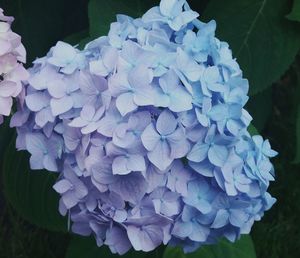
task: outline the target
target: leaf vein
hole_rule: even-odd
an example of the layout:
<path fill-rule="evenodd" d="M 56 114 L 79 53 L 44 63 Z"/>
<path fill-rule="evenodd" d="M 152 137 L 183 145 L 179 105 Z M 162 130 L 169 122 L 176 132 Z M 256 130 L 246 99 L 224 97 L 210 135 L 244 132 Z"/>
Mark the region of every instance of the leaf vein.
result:
<path fill-rule="evenodd" d="M 236 56 L 238 57 L 244 47 L 247 46 L 249 38 L 251 34 L 254 29 L 257 22 L 259 18 L 259 16 L 263 14 L 263 11 L 266 4 L 267 0 L 263 0 L 261 6 L 258 11 L 253 21 L 250 26 L 249 30 L 245 33 L 246 36 L 241 45 L 238 51 L 237 52 Z"/>

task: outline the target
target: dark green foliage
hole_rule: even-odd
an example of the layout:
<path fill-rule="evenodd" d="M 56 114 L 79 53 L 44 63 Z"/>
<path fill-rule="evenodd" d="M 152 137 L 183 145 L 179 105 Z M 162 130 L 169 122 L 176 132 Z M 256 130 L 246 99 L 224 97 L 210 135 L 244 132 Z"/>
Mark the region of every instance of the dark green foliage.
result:
<path fill-rule="evenodd" d="M 270 86 L 269 88 L 251 97 L 250 98 L 246 106 L 246 110 L 250 113 L 253 118 L 252 122 L 255 127 L 259 132 L 263 130 L 267 121 L 269 118 L 271 114 L 272 110 L 272 89 Z"/>
<path fill-rule="evenodd" d="M 296 132 L 297 132 L 296 136 L 296 140 L 297 148 L 295 158 L 293 162 L 296 164 L 299 164 L 300 162 L 300 106 L 299 104 L 297 109 L 296 126 Z"/>
<path fill-rule="evenodd" d="M 0 223 L 0 258 L 63 258 L 65 254 L 69 239 L 68 235 L 53 233 L 39 228 L 24 222 L 14 210 L 7 204 L 4 209 L 1 209 L 0 216 L 1 214 Z"/>
<path fill-rule="evenodd" d="M 278 79 L 288 68 L 293 61 L 300 47 L 300 26 L 287 20 L 285 16 L 290 10 L 288 1 L 280 0 L 261 0 L 257 1 L 249 0 L 231 0 L 225 1 L 211 0 L 205 10 L 204 15 L 205 20 L 215 19 L 217 22 L 217 35 L 220 39 L 228 42 L 233 50 L 233 54 L 237 59 L 244 73 L 245 77 L 249 79 L 250 85 L 250 94 L 253 95 L 265 89 Z"/>
<path fill-rule="evenodd" d="M 295 156 L 294 163 L 299 164 L 300 162 L 300 63 L 296 62 L 294 66 L 295 76 L 295 80 L 296 88 L 295 93 L 293 97 L 294 99 L 293 103 L 295 103 L 296 107 L 295 106 L 296 112 L 296 152 Z"/>
<path fill-rule="evenodd" d="M 294 0 L 293 8 L 292 9 L 291 13 L 289 13 L 286 17 L 290 20 L 300 22 L 300 0 Z"/>
<path fill-rule="evenodd" d="M 82 39 L 86 38 L 90 35 L 89 34 L 88 30 L 85 30 L 78 32 L 68 36 L 66 38 L 65 37 L 63 41 L 68 43 L 72 45 L 77 45 L 81 40 L 82 42 Z"/>
<path fill-rule="evenodd" d="M 248 128 L 248 132 L 249 132 L 251 136 L 258 135 L 259 134 L 256 128 L 253 124 L 250 124 Z"/>
<path fill-rule="evenodd" d="M 189 254 L 184 254 L 181 249 L 177 248 L 172 248 L 168 247 L 165 252 L 163 258 L 226 258 L 255 258 L 256 256 L 254 246 L 251 237 L 247 235 L 243 235 L 240 240 L 233 244 L 226 240 L 221 240 L 217 245 L 209 246 L 203 246 L 197 251 L 193 253 Z"/>
<path fill-rule="evenodd" d="M 52 188 L 56 180 L 57 176 L 53 173 L 45 171 L 31 171 L 29 167 L 29 156 L 27 153 L 23 152 L 18 153 L 15 149 L 15 145 L 13 141 L 6 151 L 4 158 L 2 174 L 3 172 L 3 188 L 5 195 L 8 200 L 21 216 L 30 222 L 36 225 L 49 230 L 65 232 L 67 231 L 67 221 L 58 213 L 58 195 Z"/>
<path fill-rule="evenodd" d="M 92 38 L 101 36 L 106 35 L 110 27 L 110 23 L 116 21 L 116 14 L 125 14 L 134 17 L 139 17 L 147 10 L 151 7 L 160 2 L 156 0 L 125 0 L 127 1 L 119 0 L 108 1 L 104 0 L 90 0 L 89 7 L 89 13 L 90 35 Z"/>
<path fill-rule="evenodd" d="M 0 166 L 1 164 L 0 169 L 1 172 L 2 164 L 1 162 L 4 160 L 2 158 L 4 154 L 6 149 L 11 141 L 12 137 L 14 133 L 12 129 L 10 127 L 9 129 L 8 121 L 6 118 L 4 125 L 3 123 L 0 127 Z"/>
<path fill-rule="evenodd" d="M 272 145 L 275 150 L 279 151 L 279 155 L 275 160 L 276 178 L 276 182 L 271 184 L 270 190 L 272 195 L 277 198 L 277 202 L 271 210 L 267 212 L 262 221 L 255 224 L 252 234 L 258 258 L 296 258 L 300 257 L 300 229 L 299 231 L 300 220 L 299 216 L 300 212 L 300 182 L 299 165 L 294 165 L 293 162 L 298 147 L 296 144 L 296 136 L 300 134 L 300 130 L 296 130 L 296 125 L 297 109 L 300 102 L 299 93 L 300 80 L 296 78 L 299 71 L 300 59 L 298 58 L 292 67 L 281 80 L 273 86 L 273 111 L 269 120 L 263 132 L 264 136 L 270 139 Z"/>

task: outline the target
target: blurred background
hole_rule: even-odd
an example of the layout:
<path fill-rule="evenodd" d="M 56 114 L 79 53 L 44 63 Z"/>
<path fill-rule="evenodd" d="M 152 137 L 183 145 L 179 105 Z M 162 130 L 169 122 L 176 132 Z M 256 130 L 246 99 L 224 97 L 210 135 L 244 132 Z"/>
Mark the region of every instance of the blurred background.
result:
<path fill-rule="evenodd" d="M 259 1 L 247 0 L 194 0 L 189 2 L 192 8 L 199 12 L 201 21 L 217 20 L 217 37 L 229 43 L 233 50 L 233 54 L 237 59 L 250 83 L 250 99 L 246 107 L 254 119 L 253 123 L 259 133 L 270 140 L 272 147 L 280 153 L 274 160 L 276 171 L 276 181 L 271 184 L 270 193 L 279 200 L 260 222 L 255 223 L 251 234 L 258 258 L 300 258 L 300 107 L 300 58 L 298 53 L 300 45 L 300 0 L 263 0 Z M 109 28 L 109 23 L 113 21 L 116 13 L 125 13 L 138 17 L 147 8 L 159 2 L 154 0 L 89 0 L 0 0 L 0 7 L 4 9 L 6 15 L 15 16 L 14 31 L 21 35 L 28 54 L 28 65 L 37 57 L 42 57 L 59 40 L 64 40 L 72 44 L 80 43 L 80 47 L 91 39 L 106 34 Z M 30 196 L 37 196 L 45 193 L 33 192 L 24 192 L 21 188 L 24 183 L 5 175 L 7 166 L 3 167 L 0 182 L 0 257 L 7 258 L 64 258 L 67 251 L 67 247 L 71 238 L 69 234 L 49 231 L 33 224 L 28 214 L 34 209 L 34 203 Z M 4 153 L 14 136 L 7 126 L 0 129 L 0 164 L 6 157 Z M 5 182 L 14 183 L 15 192 L 13 196 L 6 191 Z M 20 205 L 12 205 L 11 201 L 19 198 Z M 21 210 L 28 204 L 33 203 L 25 213 Z M 27 190 L 34 186 L 33 181 L 28 181 Z M 56 178 L 50 178 L 47 182 L 51 191 L 51 182 Z M 20 199 L 24 193 L 28 195 L 26 201 Z M 18 160 L 12 151 L 9 157 Z M 54 206 L 58 204 L 54 195 Z M 20 165 L 19 169 L 27 167 Z M 40 188 L 44 191 L 49 188 Z M 26 180 L 32 180 L 29 176 Z"/>

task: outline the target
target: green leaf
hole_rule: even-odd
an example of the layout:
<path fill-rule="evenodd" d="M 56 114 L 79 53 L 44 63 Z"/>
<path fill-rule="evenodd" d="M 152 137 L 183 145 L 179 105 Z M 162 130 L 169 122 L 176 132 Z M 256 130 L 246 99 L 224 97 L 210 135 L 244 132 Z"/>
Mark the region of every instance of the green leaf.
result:
<path fill-rule="evenodd" d="M 245 77 L 249 79 L 250 85 L 250 95 L 253 95 L 269 87 L 273 82 L 277 81 L 293 61 L 299 49 L 300 43 L 299 25 L 289 21 L 284 17 L 288 11 L 288 6 L 287 1 L 279 0 L 261 0 L 257 1 L 249 0 L 231 0 L 225 1 L 211 0 L 208 5 L 202 17 L 207 21 L 214 18 L 217 22 L 217 34 L 220 39 L 229 42 L 231 48 L 233 49 L 233 53 L 244 72 Z"/>
<path fill-rule="evenodd" d="M 123 258 L 161 258 L 164 248 L 163 246 L 158 248 L 152 252 L 147 253 L 143 252 L 137 252 L 132 250 L 122 256 L 116 255 L 117 254 L 112 254 L 108 247 L 104 246 L 102 247 L 98 247 L 94 237 L 84 237 L 74 236 L 70 242 L 65 258 L 118 258 L 122 257 Z"/>
<path fill-rule="evenodd" d="M 83 30 L 85 31 L 81 31 L 77 33 L 75 33 L 66 37 L 64 40 L 64 42 L 68 43 L 74 46 L 75 45 L 81 44 L 80 43 L 81 41 L 86 38 L 89 37 L 89 33 L 88 30 Z M 78 46 L 81 47 L 83 46 Z"/>
<path fill-rule="evenodd" d="M 295 94 L 296 112 L 296 134 L 295 132 L 296 138 L 296 153 L 295 157 L 293 161 L 294 164 L 299 164 L 300 162 L 300 65 L 296 65 L 295 69 L 296 73 L 296 82 L 297 86 Z"/>
<path fill-rule="evenodd" d="M 190 4 L 191 9 L 197 11 L 200 15 L 203 14 L 204 11 L 206 7 L 210 0 L 200 0 L 202 1 L 196 0 L 188 0 L 189 6 Z"/>
<path fill-rule="evenodd" d="M 14 142 L 11 142 L 4 156 L 3 173 L 3 184 L 5 196 L 11 204 L 22 217 L 31 223 L 46 229 L 54 231 L 67 231 L 67 224 L 65 219 L 58 213 L 58 205 L 59 197 L 53 189 L 52 187 L 56 181 L 57 176 L 53 173 L 45 171 L 31 171 L 29 167 L 29 154 L 23 151 L 21 152 L 16 152 Z"/>
<path fill-rule="evenodd" d="M 300 0 L 294 0 L 293 8 L 292 9 L 291 13 L 290 13 L 286 16 L 289 20 L 296 21 L 300 22 Z"/>
<path fill-rule="evenodd" d="M 90 36 L 94 38 L 105 35 L 109 32 L 110 24 L 116 20 L 116 14 L 125 14 L 134 17 L 138 17 L 142 16 L 145 11 L 159 2 L 158 0 L 108 0 L 110 1 L 104 0 L 90 0 L 88 10 L 89 15 L 90 31 Z"/>
<path fill-rule="evenodd" d="M 249 132 L 251 136 L 258 135 L 259 134 L 258 131 L 253 124 L 250 124 L 248 128 L 248 132 Z"/>
<path fill-rule="evenodd" d="M 9 126 L 9 119 L 4 117 L 5 121 L 4 123 L 0 125 L 0 167 L 3 161 L 5 151 L 7 147 L 11 141 L 13 134 L 14 129 L 11 129 Z"/>
<path fill-rule="evenodd" d="M 295 157 L 293 161 L 294 164 L 299 164 L 300 162 L 300 104 L 297 109 L 296 126 L 296 153 Z"/>
<path fill-rule="evenodd" d="M 163 258 L 256 258 L 256 255 L 253 243 L 251 237 L 248 235 L 243 235 L 240 240 L 235 243 L 232 243 L 226 240 L 221 240 L 218 244 L 214 245 L 210 245 L 199 248 L 196 252 L 189 254 L 184 254 L 180 248 L 175 248 L 167 247 L 163 256 Z"/>
<path fill-rule="evenodd" d="M 78 45 L 78 48 L 81 50 L 83 50 L 86 45 L 87 44 L 96 38 L 94 37 L 89 36 L 89 35 L 88 31 L 84 31 L 79 33 L 71 35 L 64 39 L 64 41 L 72 45 Z"/>
<path fill-rule="evenodd" d="M 251 97 L 248 102 L 246 106 L 246 109 L 250 114 L 253 118 L 252 122 L 256 129 L 261 132 L 265 127 L 266 124 L 272 113 L 272 87 L 271 87 Z"/>

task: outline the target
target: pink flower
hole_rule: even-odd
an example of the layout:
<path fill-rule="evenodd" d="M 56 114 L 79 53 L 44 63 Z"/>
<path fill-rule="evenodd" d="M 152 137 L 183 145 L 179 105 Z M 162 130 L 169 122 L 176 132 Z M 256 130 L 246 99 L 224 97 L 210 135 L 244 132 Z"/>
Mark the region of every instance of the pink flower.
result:
<path fill-rule="evenodd" d="M 12 17 L 5 16 L 2 9 L 0 7 L 0 125 L 3 121 L 3 116 L 10 116 L 11 110 L 13 103 L 13 98 L 18 97 L 22 90 L 22 81 L 27 80 L 28 74 L 22 63 L 25 63 L 26 59 L 26 51 L 24 47 L 21 42 L 21 38 L 18 34 L 14 33 L 11 29 L 11 24 L 15 19 Z"/>

